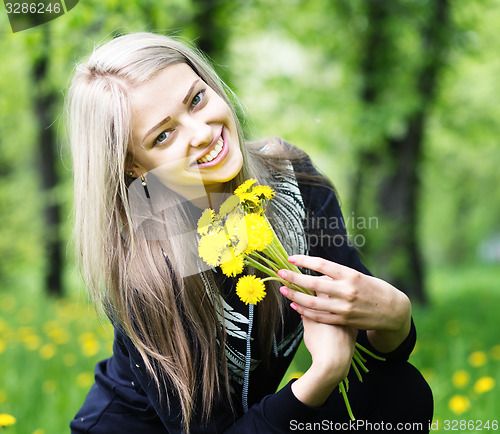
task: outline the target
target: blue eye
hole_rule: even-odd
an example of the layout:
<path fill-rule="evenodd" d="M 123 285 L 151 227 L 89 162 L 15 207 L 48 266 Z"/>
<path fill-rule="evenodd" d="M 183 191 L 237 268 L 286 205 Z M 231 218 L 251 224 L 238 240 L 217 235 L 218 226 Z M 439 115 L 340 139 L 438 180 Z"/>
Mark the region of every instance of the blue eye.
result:
<path fill-rule="evenodd" d="M 170 131 L 164 131 L 156 138 L 153 144 L 154 146 L 159 144 L 160 145 L 165 143 L 168 139 L 170 135 Z"/>

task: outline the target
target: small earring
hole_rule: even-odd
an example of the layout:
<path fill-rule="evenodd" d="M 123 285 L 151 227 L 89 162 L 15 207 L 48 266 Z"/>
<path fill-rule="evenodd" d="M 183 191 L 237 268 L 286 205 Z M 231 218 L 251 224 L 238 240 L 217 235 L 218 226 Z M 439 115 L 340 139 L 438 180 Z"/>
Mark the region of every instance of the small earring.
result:
<path fill-rule="evenodd" d="M 150 196 L 146 181 L 146 179 L 144 175 L 142 175 L 140 176 L 142 183 L 142 185 L 144 189 L 147 199 L 150 199 Z"/>

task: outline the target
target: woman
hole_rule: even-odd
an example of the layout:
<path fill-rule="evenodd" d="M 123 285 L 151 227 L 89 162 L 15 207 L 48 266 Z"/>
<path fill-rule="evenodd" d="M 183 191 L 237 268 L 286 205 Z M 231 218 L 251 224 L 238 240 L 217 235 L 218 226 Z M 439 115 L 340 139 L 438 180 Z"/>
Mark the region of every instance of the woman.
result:
<path fill-rule="evenodd" d="M 76 235 L 85 278 L 96 303 L 102 305 L 115 327 L 114 355 L 96 366 L 96 381 L 71 425 L 72 432 L 108 433 L 289 432 L 319 421 L 332 424 L 350 421 L 341 397 L 334 389 L 348 373 L 356 339 L 388 361 L 367 361 L 371 370 L 362 385 L 353 378 L 348 396 L 358 421 L 427 423 L 432 417 L 432 394 L 418 371 L 406 362 L 416 340 L 408 297 L 389 284 L 371 276 L 348 241 L 343 228 L 316 227 L 324 218 L 341 220 L 341 212 L 332 185 L 314 169 L 307 155 L 278 139 L 246 144 L 234 108 L 221 81 L 200 54 L 171 38 L 145 33 L 120 37 L 98 48 L 77 70 L 69 94 L 70 137 L 74 162 Z M 295 264 L 318 274 L 300 275 L 282 269 L 282 278 L 317 292 L 316 298 L 270 283 L 265 299 L 254 310 L 236 298 L 233 279 L 223 277 L 218 268 L 206 268 L 196 254 L 195 224 L 205 206 L 216 206 L 243 181 L 253 177 L 277 190 L 267 214 Z M 313 361 L 305 375 L 275 393 L 303 335 Z M 415 431 L 428 432 L 426 424 Z"/>

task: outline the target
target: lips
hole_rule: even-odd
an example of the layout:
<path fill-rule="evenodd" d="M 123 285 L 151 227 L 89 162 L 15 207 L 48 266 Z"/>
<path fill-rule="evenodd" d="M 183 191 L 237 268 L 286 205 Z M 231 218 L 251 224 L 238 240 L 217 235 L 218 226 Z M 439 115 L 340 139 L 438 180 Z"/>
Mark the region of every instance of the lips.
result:
<path fill-rule="evenodd" d="M 206 153 L 203 157 L 197 160 L 196 162 L 198 165 L 209 162 L 217 158 L 222 151 L 224 146 L 224 143 L 222 135 L 221 135 L 217 141 L 215 145 L 210 152 Z"/>
<path fill-rule="evenodd" d="M 208 169 L 217 166 L 224 161 L 229 153 L 230 143 L 227 142 L 227 139 L 223 128 L 217 140 L 212 142 L 198 157 L 190 166 L 195 166 L 200 169 Z"/>

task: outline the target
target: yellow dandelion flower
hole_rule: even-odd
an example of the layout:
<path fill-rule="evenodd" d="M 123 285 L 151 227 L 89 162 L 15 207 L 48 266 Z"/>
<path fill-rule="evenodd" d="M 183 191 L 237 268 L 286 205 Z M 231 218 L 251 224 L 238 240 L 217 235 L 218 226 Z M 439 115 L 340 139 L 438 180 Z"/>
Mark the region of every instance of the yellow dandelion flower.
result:
<path fill-rule="evenodd" d="M 232 195 L 224 201 L 221 205 L 219 209 L 219 215 L 224 216 L 234 211 L 240 204 L 240 199 L 237 195 Z"/>
<path fill-rule="evenodd" d="M 34 335 L 28 335 L 24 337 L 23 336 L 23 341 L 24 345 L 27 349 L 31 351 L 35 350 L 39 348 L 41 344 L 41 339 L 38 335 L 32 334 Z"/>
<path fill-rule="evenodd" d="M 16 418 L 13 416 L 12 415 L 3 413 L 4 414 L 0 414 L 0 427 L 4 427 L 12 425 L 16 423 Z"/>
<path fill-rule="evenodd" d="M 85 356 L 90 357 L 91 357 L 97 354 L 99 350 L 99 342 L 95 339 L 91 340 L 87 340 L 83 343 L 82 348 L 82 352 Z"/>
<path fill-rule="evenodd" d="M 204 235 L 209 232 L 210 227 L 214 221 L 214 211 L 210 208 L 206 208 L 203 212 L 198 222 L 197 226 L 197 230 L 200 235 Z"/>
<path fill-rule="evenodd" d="M 472 353 L 471 353 L 469 357 L 469 364 L 474 367 L 478 367 L 482 366 L 486 363 L 487 359 L 485 352 L 481 351 L 476 351 Z"/>
<path fill-rule="evenodd" d="M 77 376 L 76 381 L 77 386 L 83 388 L 88 388 L 93 383 L 94 379 L 93 374 L 89 372 L 83 372 Z"/>
<path fill-rule="evenodd" d="M 224 225 L 224 229 L 231 239 L 236 236 L 240 235 L 241 231 L 246 231 L 245 219 L 243 213 L 237 212 L 232 212 L 227 218 Z"/>
<path fill-rule="evenodd" d="M 227 276 L 232 277 L 230 276 L 234 277 L 239 274 L 243 272 L 244 264 L 243 255 L 239 255 L 235 256 L 230 260 L 226 262 L 221 265 L 222 272 Z"/>
<path fill-rule="evenodd" d="M 66 329 L 60 328 L 56 328 L 58 329 L 53 329 L 47 332 L 48 335 L 54 342 L 55 343 L 60 345 L 61 344 L 67 343 L 70 339 L 70 337 L 69 333 Z"/>
<path fill-rule="evenodd" d="M 221 262 L 221 257 L 225 250 L 229 250 L 229 240 L 226 234 L 222 231 L 218 231 L 216 232 L 210 232 L 203 236 L 200 240 L 198 247 L 198 252 L 200 256 L 208 265 L 213 266 L 218 266 Z"/>
<path fill-rule="evenodd" d="M 262 251 L 271 243 L 274 236 L 273 232 L 268 223 L 265 217 L 256 213 L 246 214 L 245 218 L 247 230 L 247 246 L 244 253 L 250 253 L 254 251 Z"/>
<path fill-rule="evenodd" d="M 50 359 L 55 356 L 56 350 L 56 349 L 54 345 L 49 343 L 42 346 L 39 351 L 41 358 L 46 360 Z"/>
<path fill-rule="evenodd" d="M 243 213 L 234 211 L 227 216 L 224 226 L 224 230 L 226 234 L 230 240 L 230 244 L 233 250 L 234 255 L 242 254 L 246 246 L 246 224 Z"/>
<path fill-rule="evenodd" d="M 255 304 L 262 300 L 266 296 L 265 286 L 264 282 L 260 279 L 253 275 L 247 275 L 240 278 L 236 286 L 236 293 L 242 302 L 246 304 Z"/>
<path fill-rule="evenodd" d="M 468 384 L 470 377 L 468 372 L 464 370 L 458 370 L 453 374 L 452 378 L 452 382 L 454 386 L 458 388 L 462 388 Z"/>
<path fill-rule="evenodd" d="M 238 196 L 241 202 L 249 202 L 253 205 L 259 205 L 260 203 L 259 198 L 252 192 L 242 192 L 244 193 L 239 193 Z"/>
<path fill-rule="evenodd" d="M 248 192 L 248 191 L 257 181 L 256 179 L 252 179 L 252 178 L 247 180 L 238 187 L 236 189 L 234 192 L 234 194 L 238 196 L 242 193 Z"/>
<path fill-rule="evenodd" d="M 252 189 L 252 193 L 256 195 L 257 197 L 261 198 L 265 198 L 266 200 L 270 200 L 274 198 L 275 194 L 275 191 L 270 187 L 261 185 L 257 185 Z"/>
<path fill-rule="evenodd" d="M 491 377 L 487 376 L 485 376 L 476 381 L 474 385 L 474 389 L 476 393 L 481 394 L 489 391 L 493 389 L 495 385 L 495 379 Z"/>
<path fill-rule="evenodd" d="M 460 395 L 455 395 L 450 399 L 449 404 L 449 408 L 456 414 L 461 414 L 467 411 L 470 407 L 470 402 L 468 398 L 464 396 Z"/>
<path fill-rule="evenodd" d="M 235 254 L 231 246 L 228 245 L 225 249 L 220 251 L 219 262 L 219 264 L 223 264 L 228 262 L 232 260 L 234 258 Z"/>

